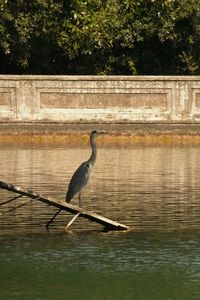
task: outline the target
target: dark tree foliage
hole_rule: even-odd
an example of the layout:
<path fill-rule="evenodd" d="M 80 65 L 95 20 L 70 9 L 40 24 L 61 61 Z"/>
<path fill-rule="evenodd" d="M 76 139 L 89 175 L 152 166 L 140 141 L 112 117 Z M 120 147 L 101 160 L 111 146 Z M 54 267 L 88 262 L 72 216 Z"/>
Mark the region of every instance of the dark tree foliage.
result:
<path fill-rule="evenodd" d="M 200 0 L 87 0 L 0 0 L 0 74 L 88 74 L 101 75 L 105 74 L 136 75 L 196 75 L 200 73 Z"/>

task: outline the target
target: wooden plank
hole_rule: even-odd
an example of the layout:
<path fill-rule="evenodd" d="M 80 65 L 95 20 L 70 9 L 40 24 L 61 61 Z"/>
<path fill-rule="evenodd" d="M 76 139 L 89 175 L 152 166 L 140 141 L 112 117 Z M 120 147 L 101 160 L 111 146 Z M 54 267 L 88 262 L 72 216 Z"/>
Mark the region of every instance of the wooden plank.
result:
<path fill-rule="evenodd" d="M 0 188 L 3 189 L 26 196 L 32 199 L 43 202 L 49 205 L 59 208 L 75 215 L 79 213 L 79 217 L 87 219 L 93 222 L 99 223 L 105 227 L 105 230 L 127 230 L 130 228 L 129 227 L 125 225 L 107 218 L 100 215 L 96 213 L 92 212 L 71 204 L 64 201 L 61 201 L 44 195 L 38 194 L 30 190 L 26 190 L 20 187 L 12 185 L 12 184 L 1 181 L 0 182 Z"/>

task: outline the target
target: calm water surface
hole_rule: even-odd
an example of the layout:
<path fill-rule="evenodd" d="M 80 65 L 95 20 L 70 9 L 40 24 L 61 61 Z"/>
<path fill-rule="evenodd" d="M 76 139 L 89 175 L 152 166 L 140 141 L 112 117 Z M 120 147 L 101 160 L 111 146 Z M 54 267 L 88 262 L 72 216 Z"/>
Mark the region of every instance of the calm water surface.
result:
<path fill-rule="evenodd" d="M 127 233 L 102 233 L 99 226 L 80 219 L 75 222 L 68 234 L 63 232 L 64 225 L 70 220 L 71 216 L 63 212 L 52 225 L 48 233 L 45 229 L 45 224 L 56 210 L 41 203 L 33 201 L 28 205 L 6 214 L 7 210 L 28 200 L 24 199 L 0 206 L 0 285 L 0 299 L 89 299 L 200 299 L 200 152 L 200 147 L 157 147 L 137 146 L 130 148 L 103 148 L 99 150 L 97 160 L 90 183 L 84 192 L 83 206 L 128 225 L 134 230 Z M 32 189 L 37 192 L 63 199 L 70 177 L 80 163 L 89 157 L 91 151 L 87 148 L 69 148 L 27 147 L 11 146 L 0 149 L 0 159 L 1 180 Z M 12 197 L 12 193 L 0 190 L 0 204 Z M 75 197 L 74 204 L 78 202 Z"/>

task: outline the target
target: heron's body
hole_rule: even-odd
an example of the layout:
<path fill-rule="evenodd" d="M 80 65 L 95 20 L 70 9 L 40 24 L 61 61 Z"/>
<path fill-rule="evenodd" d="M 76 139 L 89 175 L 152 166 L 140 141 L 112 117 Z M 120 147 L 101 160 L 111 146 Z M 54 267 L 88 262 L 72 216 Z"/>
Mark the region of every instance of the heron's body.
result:
<path fill-rule="evenodd" d="M 66 202 L 68 202 L 69 203 L 74 196 L 76 194 L 82 190 L 86 185 L 88 182 L 90 175 L 91 171 L 91 167 L 89 163 L 87 162 L 83 162 L 75 172 L 73 175 L 69 184 L 68 190 L 66 196 Z"/>

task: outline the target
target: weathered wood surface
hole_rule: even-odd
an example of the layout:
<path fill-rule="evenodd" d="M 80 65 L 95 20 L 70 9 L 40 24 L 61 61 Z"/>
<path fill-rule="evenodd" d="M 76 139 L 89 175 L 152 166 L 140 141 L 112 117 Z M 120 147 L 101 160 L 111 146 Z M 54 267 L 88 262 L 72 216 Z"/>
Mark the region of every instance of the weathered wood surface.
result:
<path fill-rule="evenodd" d="M 43 202 L 47 204 L 58 208 L 69 212 L 75 215 L 79 214 L 78 216 L 100 224 L 104 226 L 106 230 L 127 230 L 130 228 L 129 227 L 125 225 L 107 218 L 100 215 L 94 212 L 92 212 L 71 204 L 64 201 L 57 200 L 48 196 L 38 194 L 30 190 L 26 190 L 20 187 L 12 185 L 12 184 L 1 181 L 0 182 L 0 188 L 3 189 L 31 198 L 31 199 Z"/>

